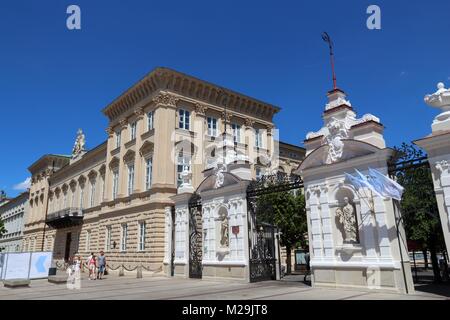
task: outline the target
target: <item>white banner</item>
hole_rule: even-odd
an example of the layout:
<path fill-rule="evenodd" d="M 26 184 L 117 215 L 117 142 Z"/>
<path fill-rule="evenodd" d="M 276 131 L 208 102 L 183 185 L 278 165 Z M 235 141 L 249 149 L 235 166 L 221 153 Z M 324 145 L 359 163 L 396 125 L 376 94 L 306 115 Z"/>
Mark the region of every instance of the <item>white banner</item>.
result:
<path fill-rule="evenodd" d="M 4 280 L 17 279 L 28 279 L 29 273 L 29 265 L 30 261 L 31 253 L 7 253 L 6 256 L 4 268 L 6 268 L 4 275 Z"/>
<path fill-rule="evenodd" d="M 33 252 L 31 256 L 31 260 L 29 276 L 30 279 L 44 278 L 48 277 L 49 269 L 51 265 L 52 259 L 52 252 Z"/>

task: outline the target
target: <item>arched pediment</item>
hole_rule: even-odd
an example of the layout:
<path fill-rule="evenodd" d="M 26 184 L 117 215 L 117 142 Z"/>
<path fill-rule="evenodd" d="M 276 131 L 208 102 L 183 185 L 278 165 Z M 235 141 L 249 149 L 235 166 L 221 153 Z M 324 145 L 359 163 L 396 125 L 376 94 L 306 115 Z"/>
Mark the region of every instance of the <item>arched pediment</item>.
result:
<path fill-rule="evenodd" d="M 126 163 L 134 161 L 135 157 L 135 152 L 132 150 L 128 150 L 123 157 L 124 162 L 126 162 Z"/>
<path fill-rule="evenodd" d="M 342 142 L 344 143 L 342 156 L 339 161 L 334 163 L 340 162 L 357 157 L 375 153 L 382 149 L 371 144 L 364 142 L 356 140 L 347 139 L 343 139 Z M 309 154 L 303 161 L 299 167 L 297 172 L 303 171 L 302 170 L 321 166 L 335 164 L 327 162 L 328 155 L 330 147 L 325 144 L 316 149 Z"/>
<path fill-rule="evenodd" d="M 97 175 L 97 172 L 95 170 L 91 170 L 88 174 L 88 178 L 91 180 L 94 180 Z"/>
<path fill-rule="evenodd" d="M 100 175 L 104 176 L 106 172 L 106 165 L 104 164 L 103 163 L 99 169 L 99 171 Z"/>
<path fill-rule="evenodd" d="M 84 184 L 87 179 L 86 178 L 84 175 L 81 175 L 78 179 L 78 181 L 80 185 Z"/>
<path fill-rule="evenodd" d="M 145 141 L 142 145 L 139 151 L 141 155 L 141 156 L 145 156 L 149 154 L 153 153 L 154 149 L 154 143 L 153 143 L 149 141 Z"/>
<path fill-rule="evenodd" d="M 115 168 L 119 166 L 120 165 L 120 161 L 118 157 L 114 156 L 109 163 L 109 167 L 111 168 Z"/>
<path fill-rule="evenodd" d="M 216 189 L 215 187 L 216 183 L 216 176 L 215 174 L 211 174 L 202 181 L 198 187 L 196 191 L 196 193 L 200 193 L 206 191 Z M 242 181 L 240 178 L 233 174 L 227 172 L 223 172 L 224 179 L 221 188 L 229 186 L 238 184 Z"/>

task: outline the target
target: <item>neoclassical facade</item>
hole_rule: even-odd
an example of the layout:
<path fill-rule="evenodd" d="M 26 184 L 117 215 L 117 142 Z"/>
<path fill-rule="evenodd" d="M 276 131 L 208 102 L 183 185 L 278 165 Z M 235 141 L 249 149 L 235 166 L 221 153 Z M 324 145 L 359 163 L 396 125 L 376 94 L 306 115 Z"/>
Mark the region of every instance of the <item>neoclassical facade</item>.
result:
<path fill-rule="evenodd" d="M 273 116 L 280 111 L 278 107 L 166 68 L 156 68 L 104 109 L 103 114 L 108 118 L 107 141 L 90 150 L 85 150 L 85 137 L 80 130 L 71 156 L 46 154 L 29 167 L 32 178 L 29 200 L 30 204 L 30 213 L 25 223 L 23 250 L 32 251 L 53 250 L 55 260 L 67 260 L 77 252 L 85 257 L 90 252 L 105 251 L 110 264 L 142 265 L 153 270 L 162 268 L 164 253 L 164 208 L 173 205 L 172 197 L 182 183 L 182 172 L 186 170 L 192 173 L 190 183 L 196 188 L 204 178 L 203 171 L 210 168 L 217 151 L 217 142 L 224 131 L 233 137 L 234 151 L 241 157 L 249 160 L 253 178 L 275 171 L 291 172 L 298 167 L 304 157 L 305 152 L 303 148 L 275 141 Z"/>
<path fill-rule="evenodd" d="M 0 236 L 0 252 L 20 252 L 22 248 L 23 229 L 23 225 L 29 210 L 28 202 L 29 200 L 29 192 L 24 192 L 12 199 L 11 199 L 0 205 L 0 219 L 3 221 L 6 233 Z"/>

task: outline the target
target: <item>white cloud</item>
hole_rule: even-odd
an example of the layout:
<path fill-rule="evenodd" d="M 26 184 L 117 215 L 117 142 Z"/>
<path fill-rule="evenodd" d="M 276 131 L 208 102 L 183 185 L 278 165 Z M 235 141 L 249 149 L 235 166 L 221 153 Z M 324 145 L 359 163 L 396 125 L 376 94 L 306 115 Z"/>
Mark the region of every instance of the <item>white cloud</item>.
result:
<path fill-rule="evenodd" d="M 31 183 L 31 178 L 29 177 L 25 179 L 26 180 L 22 182 L 13 186 L 13 189 L 15 190 L 22 191 L 26 191 L 29 187 L 30 189 Z"/>

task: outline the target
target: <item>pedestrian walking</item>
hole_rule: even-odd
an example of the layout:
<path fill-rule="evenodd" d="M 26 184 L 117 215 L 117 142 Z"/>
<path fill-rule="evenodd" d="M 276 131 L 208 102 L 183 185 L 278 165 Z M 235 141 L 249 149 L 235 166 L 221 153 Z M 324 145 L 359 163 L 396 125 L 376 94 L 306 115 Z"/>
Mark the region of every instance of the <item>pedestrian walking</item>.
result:
<path fill-rule="evenodd" d="M 88 259 L 89 281 L 90 280 L 96 280 L 96 266 L 97 268 L 96 258 L 94 254 L 95 253 L 91 253 L 91 255 Z"/>
<path fill-rule="evenodd" d="M 106 258 L 103 251 L 100 251 L 100 255 L 98 257 L 98 268 L 97 279 L 102 279 L 103 276 L 105 272 L 106 266 Z"/>

